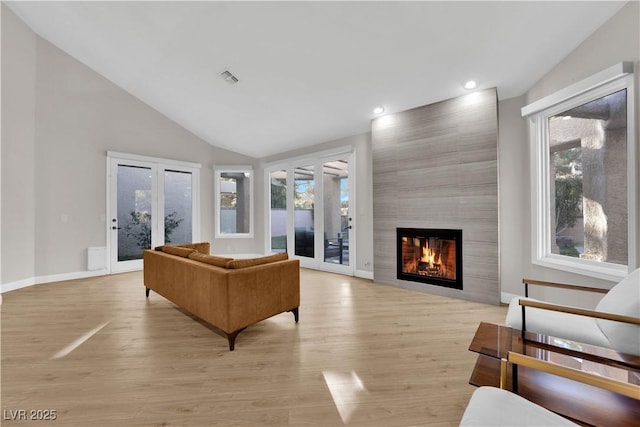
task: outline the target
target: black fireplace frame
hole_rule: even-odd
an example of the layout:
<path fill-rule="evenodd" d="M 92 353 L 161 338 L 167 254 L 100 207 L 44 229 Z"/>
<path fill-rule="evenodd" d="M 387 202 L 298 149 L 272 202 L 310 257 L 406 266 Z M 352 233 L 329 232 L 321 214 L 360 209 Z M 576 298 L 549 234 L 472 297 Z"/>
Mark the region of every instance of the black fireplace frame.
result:
<path fill-rule="evenodd" d="M 463 266 L 462 261 L 463 257 L 462 246 L 462 229 L 435 229 L 413 228 L 396 228 L 397 255 L 396 259 L 397 267 L 397 279 L 400 280 L 410 281 L 435 285 L 461 290 L 463 289 Z M 444 278 L 433 277 L 405 272 L 403 271 L 402 258 L 402 237 L 416 238 L 435 237 L 440 239 L 453 240 L 456 242 L 456 280 L 452 280 Z"/>

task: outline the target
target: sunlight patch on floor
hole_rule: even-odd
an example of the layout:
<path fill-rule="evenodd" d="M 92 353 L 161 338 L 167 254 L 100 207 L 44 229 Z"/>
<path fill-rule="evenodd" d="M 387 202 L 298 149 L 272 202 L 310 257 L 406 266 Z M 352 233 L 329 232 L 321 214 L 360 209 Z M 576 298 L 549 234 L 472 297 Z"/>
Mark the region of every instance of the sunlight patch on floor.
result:
<path fill-rule="evenodd" d="M 52 356 L 49 360 L 59 359 L 65 357 L 93 336 L 110 323 L 111 322 L 106 322 L 89 331 L 84 334 L 62 349 Z"/>
<path fill-rule="evenodd" d="M 323 375 L 326 383 L 329 389 L 335 405 L 344 424 L 348 423 L 354 411 L 363 398 L 368 392 L 358 375 L 354 371 L 348 372 L 323 371 Z"/>

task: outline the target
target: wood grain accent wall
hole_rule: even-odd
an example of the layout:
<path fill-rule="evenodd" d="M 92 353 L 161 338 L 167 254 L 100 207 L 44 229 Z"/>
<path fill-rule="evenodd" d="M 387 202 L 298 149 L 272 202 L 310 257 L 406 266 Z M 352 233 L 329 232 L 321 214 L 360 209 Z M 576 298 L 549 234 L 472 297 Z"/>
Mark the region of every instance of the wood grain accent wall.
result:
<path fill-rule="evenodd" d="M 379 118 L 372 121 L 374 257 L 374 277 L 376 282 L 440 295 L 493 304 L 500 302 L 498 243 L 498 169 L 497 165 L 498 135 L 497 93 L 494 88 Z M 396 279 L 396 227 L 425 228 L 450 228 L 463 230 L 463 291 Z"/>

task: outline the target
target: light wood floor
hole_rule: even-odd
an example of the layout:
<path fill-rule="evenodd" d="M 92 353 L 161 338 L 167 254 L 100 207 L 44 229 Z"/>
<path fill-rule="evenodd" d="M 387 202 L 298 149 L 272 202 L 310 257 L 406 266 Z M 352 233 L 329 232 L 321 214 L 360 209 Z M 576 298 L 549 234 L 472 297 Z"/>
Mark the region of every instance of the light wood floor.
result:
<path fill-rule="evenodd" d="M 229 352 L 227 340 L 153 292 L 146 301 L 140 272 L 35 286 L 3 294 L 1 309 L 1 387 L 2 425 L 103 426 L 186 426 L 231 425 L 406 426 L 457 425 L 474 388 L 467 383 L 477 357 L 467 349 L 480 320 L 502 323 L 507 308 L 466 302 L 379 285 L 371 281 L 303 269 L 301 279 L 300 323 L 295 324 L 291 313 L 285 313 L 248 328 L 238 336 L 235 352 Z M 7 421 L 8 413 L 22 409 L 57 410 L 56 422 Z"/>

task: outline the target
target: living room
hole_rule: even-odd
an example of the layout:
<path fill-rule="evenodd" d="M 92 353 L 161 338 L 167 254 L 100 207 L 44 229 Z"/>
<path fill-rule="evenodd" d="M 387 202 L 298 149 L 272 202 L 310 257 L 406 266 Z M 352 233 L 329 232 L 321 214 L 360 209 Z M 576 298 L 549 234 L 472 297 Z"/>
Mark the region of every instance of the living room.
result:
<path fill-rule="evenodd" d="M 13 5 L 2 4 L 2 218 L 0 288 L 3 294 L 35 288 L 41 284 L 103 276 L 112 270 L 107 259 L 95 270 L 89 270 L 87 248 L 108 247 L 109 230 L 107 152 L 122 153 L 200 164 L 199 240 L 211 242 L 213 253 L 228 254 L 266 253 L 269 237 L 266 209 L 268 202 L 266 170 L 297 158 L 315 157 L 316 153 L 353 153 L 357 206 L 354 216 L 356 253 L 352 261 L 353 276 L 413 291 L 423 289 L 419 285 L 394 279 L 379 248 L 396 246 L 377 230 L 388 226 L 379 221 L 376 177 L 381 172 L 373 166 L 380 160 L 380 117 L 369 117 L 370 129 L 356 134 L 335 132 L 335 137 L 309 145 L 257 157 L 214 145 L 166 116 L 68 54 L 38 34 L 16 15 Z M 632 62 L 636 70 L 640 65 L 639 4 L 635 1 L 604 7 L 610 16 L 570 47 L 523 92 L 503 100 L 500 86 L 492 96 L 494 104 L 494 199 L 491 218 L 492 271 L 476 273 L 487 282 L 486 288 L 469 294 L 445 287 L 428 286 L 427 292 L 433 295 L 493 304 L 494 311 L 474 321 L 504 319 L 499 303 L 507 303 L 513 295 L 523 295 L 522 277 L 608 288 L 618 281 L 612 276 L 581 274 L 533 263 L 535 214 L 532 206 L 531 159 L 527 121 L 522 115 L 522 108 L 623 62 Z M 249 166 L 253 173 L 253 232 L 251 237 L 233 239 L 216 237 L 215 166 Z M 546 290 L 541 296 L 553 298 L 558 302 L 593 308 L 599 299 Z M 415 109 L 470 95 L 463 88 L 454 96 L 414 104 Z M 640 238 L 629 236 L 635 247 L 629 267 L 640 265 Z M 403 220 L 385 231 L 415 225 Z M 636 95 L 634 120 L 637 124 L 640 107 Z M 574 4 L 575 12 L 579 17 L 582 4 Z M 181 114 L 198 116 L 200 112 L 193 110 Z M 629 229 L 638 230 L 638 215 L 634 224 Z M 493 86 L 482 86 L 481 92 L 490 91 Z M 635 86 L 640 83 L 635 72 Z"/>

